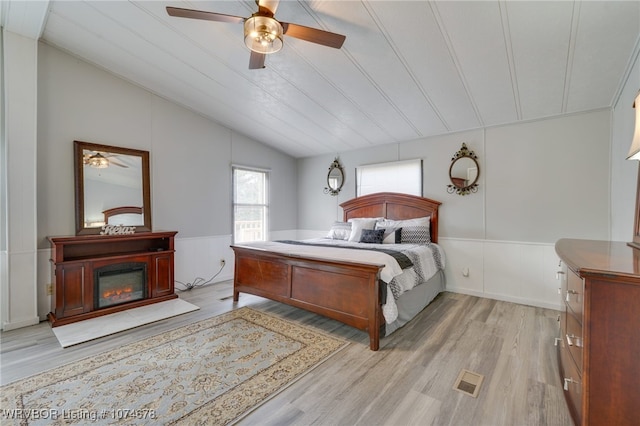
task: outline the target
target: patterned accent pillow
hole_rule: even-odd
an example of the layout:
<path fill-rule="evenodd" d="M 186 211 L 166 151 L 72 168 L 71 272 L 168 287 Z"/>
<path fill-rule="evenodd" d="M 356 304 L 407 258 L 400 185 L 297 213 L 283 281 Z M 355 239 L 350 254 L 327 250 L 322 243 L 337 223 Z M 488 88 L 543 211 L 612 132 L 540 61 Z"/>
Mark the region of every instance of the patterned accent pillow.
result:
<path fill-rule="evenodd" d="M 335 239 L 340 240 L 348 240 L 351 233 L 352 227 L 350 222 L 344 222 L 336 221 L 332 226 L 327 236 L 327 238 Z"/>
<path fill-rule="evenodd" d="M 363 229 L 360 240 L 361 243 L 369 243 L 382 244 L 384 236 L 385 229 Z"/>
<path fill-rule="evenodd" d="M 383 244 L 401 244 L 401 227 L 390 226 L 386 227 L 382 225 L 382 222 L 377 222 L 375 228 L 376 229 L 384 229 L 385 231 L 383 240 Z"/>
<path fill-rule="evenodd" d="M 431 242 L 430 237 L 430 232 L 429 227 L 423 226 L 406 226 L 401 229 L 401 243 L 422 244 L 428 244 Z"/>

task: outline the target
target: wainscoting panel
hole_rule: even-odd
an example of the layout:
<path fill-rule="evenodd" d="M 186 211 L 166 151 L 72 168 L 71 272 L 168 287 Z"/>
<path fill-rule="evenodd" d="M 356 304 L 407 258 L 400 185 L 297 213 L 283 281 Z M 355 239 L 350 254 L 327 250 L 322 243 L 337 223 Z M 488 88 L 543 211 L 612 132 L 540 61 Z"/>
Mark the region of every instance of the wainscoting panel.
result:
<path fill-rule="evenodd" d="M 185 287 L 182 284 L 194 283 L 196 279 L 200 278 L 206 281 L 210 280 L 219 270 L 220 274 L 213 278 L 212 282 L 218 282 L 232 279 L 234 268 L 234 257 L 232 249 L 230 247 L 232 239 L 231 235 L 186 238 L 180 238 L 178 233 L 175 240 L 175 269 L 176 291 Z M 225 260 L 225 266 L 220 270 L 221 267 L 220 262 L 221 258 Z"/>
<path fill-rule="evenodd" d="M 330 227 L 323 231 L 302 230 L 298 230 L 296 239 L 301 239 L 299 240 L 308 239 L 321 238 L 326 237 L 329 231 Z"/>
<path fill-rule="evenodd" d="M 283 240 L 290 240 L 303 239 L 298 236 L 298 232 L 295 230 L 287 230 L 283 231 L 270 231 L 269 238 L 270 241 Z M 313 237 L 307 237 L 310 238 L 315 238 Z"/>
<path fill-rule="evenodd" d="M 561 310 L 557 290 L 559 285 L 556 276 L 559 260 L 555 253 L 554 244 L 510 242 L 440 238 L 440 244 L 445 250 L 447 262 L 446 271 L 446 289 L 450 291 L 518 303 L 527 305 Z"/>
<path fill-rule="evenodd" d="M 439 245 L 444 249 L 445 255 L 445 265 L 446 288 L 450 291 L 482 296 L 484 292 L 483 281 L 483 253 L 484 245 L 482 241 L 467 240 L 445 239 L 439 237 Z"/>
<path fill-rule="evenodd" d="M 39 321 L 36 302 L 33 297 L 38 291 L 38 287 L 34 288 L 34 284 L 37 280 L 35 268 L 37 264 L 37 252 L 26 251 L 17 253 L 6 253 L 3 257 L 2 261 L 3 271 L 6 271 L 6 275 L 7 285 L 2 285 L 2 329 L 6 331 L 31 325 L 37 324 Z"/>

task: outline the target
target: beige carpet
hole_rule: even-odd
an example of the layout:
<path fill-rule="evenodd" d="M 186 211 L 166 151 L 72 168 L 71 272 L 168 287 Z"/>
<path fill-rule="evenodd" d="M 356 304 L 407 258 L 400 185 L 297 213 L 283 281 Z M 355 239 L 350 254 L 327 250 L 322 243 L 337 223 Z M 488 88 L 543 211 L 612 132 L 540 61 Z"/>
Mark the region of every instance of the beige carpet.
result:
<path fill-rule="evenodd" d="M 156 303 L 118 312 L 52 328 L 55 335 L 62 347 L 67 347 L 85 342 L 147 324 L 197 310 L 199 307 L 176 297 L 176 299 Z"/>
<path fill-rule="evenodd" d="M 244 307 L 216 317 L 186 326 L 68 365 L 0 387 L 0 424 L 114 424 L 227 424 L 241 417 L 298 379 L 346 345 L 343 341 L 308 328 L 249 308 Z"/>

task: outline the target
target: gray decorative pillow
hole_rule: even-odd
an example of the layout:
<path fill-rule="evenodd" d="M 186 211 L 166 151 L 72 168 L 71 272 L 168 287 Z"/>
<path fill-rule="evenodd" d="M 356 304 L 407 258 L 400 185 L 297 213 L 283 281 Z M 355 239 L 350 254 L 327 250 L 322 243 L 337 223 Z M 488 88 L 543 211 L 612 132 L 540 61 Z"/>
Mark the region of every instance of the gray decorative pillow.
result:
<path fill-rule="evenodd" d="M 404 226 L 401 230 L 401 243 L 420 244 L 430 244 L 430 232 L 429 227 L 425 226 Z"/>
<path fill-rule="evenodd" d="M 350 222 L 342 222 L 336 221 L 332 226 L 327 236 L 327 238 L 335 239 L 340 240 L 348 240 L 352 230 L 352 226 Z"/>
<path fill-rule="evenodd" d="M 383 242 L 385 229 L 363 229 L 361 235 L 360 242 L 365 243 L 371 243 L 382 244 Z"/>

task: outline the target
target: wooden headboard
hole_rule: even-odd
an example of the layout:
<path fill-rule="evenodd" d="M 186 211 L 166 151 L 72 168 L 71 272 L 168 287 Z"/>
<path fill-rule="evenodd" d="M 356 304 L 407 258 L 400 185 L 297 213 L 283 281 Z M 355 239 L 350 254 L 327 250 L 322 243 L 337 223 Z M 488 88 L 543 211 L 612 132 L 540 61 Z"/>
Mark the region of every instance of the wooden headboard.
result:
<path fill-rule="evenodd" d="M 438 240 L 438 209 L 441 202 L 421 197 L 405 194 L 397 193 L 383 192 L 363 196 L 349 200 L 339 205 L 343 208 L 344 216 L 344 222 L 351 218 L 368 217 L 383 217 L 394 220 L 400 220 L 430 216 L 430 223 L 431 241 L 436 244 Z"/>
<path fill-rule="evenodd" d="M 128 206 L 124 206 L 122 207 L 118 207 L 106 210 L 102 212 L 104 216 L 104 222 L 109 224 L 109 218 L 113 216 L 124 214 L 137 214 L 142 215 L 143 211 L 142 207 Z"/>

